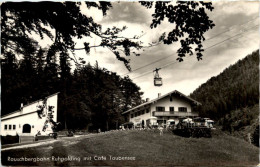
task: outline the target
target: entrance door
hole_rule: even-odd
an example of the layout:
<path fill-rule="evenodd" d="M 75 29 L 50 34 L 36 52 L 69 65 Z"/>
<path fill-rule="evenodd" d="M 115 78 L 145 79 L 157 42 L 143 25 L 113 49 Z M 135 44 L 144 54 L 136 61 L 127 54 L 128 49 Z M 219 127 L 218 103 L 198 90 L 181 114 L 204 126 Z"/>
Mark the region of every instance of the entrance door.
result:
<path fill-rule="evenodd" d="M 23 129 L 22 133 L 31 133 L 31 126 L 29 124 L 25 124 L 23 125 Z"/>

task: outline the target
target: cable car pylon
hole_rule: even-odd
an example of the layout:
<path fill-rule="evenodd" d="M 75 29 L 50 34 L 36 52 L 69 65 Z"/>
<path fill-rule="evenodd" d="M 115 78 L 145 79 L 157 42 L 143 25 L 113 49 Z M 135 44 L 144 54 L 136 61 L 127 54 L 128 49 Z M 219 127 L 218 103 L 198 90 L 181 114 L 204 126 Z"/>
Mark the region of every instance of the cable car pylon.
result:
<path fill-rule="evenodd" d="M 162 68 L 157 68 L 152 72 L 155 72 L 154 77 L 154 86 L 162 86 L 163 82 L 162 84 L 162 78 L 160 77 L 158 71 Z"/>

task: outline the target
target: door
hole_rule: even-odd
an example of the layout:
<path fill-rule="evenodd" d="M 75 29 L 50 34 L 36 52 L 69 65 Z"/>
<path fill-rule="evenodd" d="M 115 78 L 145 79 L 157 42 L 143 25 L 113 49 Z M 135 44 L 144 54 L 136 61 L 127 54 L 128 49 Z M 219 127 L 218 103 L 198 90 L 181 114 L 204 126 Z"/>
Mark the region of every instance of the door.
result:
<path fill-rule="evenodd" d="M 23 127 L 22 133 L 31 133 L 31 126 L 28 124 L 24 124 Z"/>

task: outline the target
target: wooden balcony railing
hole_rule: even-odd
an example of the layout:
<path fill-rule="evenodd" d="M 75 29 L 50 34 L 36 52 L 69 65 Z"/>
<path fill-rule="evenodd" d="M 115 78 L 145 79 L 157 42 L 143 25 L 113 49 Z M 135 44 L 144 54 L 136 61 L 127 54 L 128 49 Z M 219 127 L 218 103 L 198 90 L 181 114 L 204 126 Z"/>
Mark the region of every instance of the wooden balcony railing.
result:
<path fill-rule="evenodd" d="M 192 116 L 198 116 L 198 113 L 196 112 L 180 112 L 176 111 L 172 112 L 173 111 L 167 111 L 161 112 L 155 111 L 154 114 L 154 116 L 181 116 L 185 117 Z"/>

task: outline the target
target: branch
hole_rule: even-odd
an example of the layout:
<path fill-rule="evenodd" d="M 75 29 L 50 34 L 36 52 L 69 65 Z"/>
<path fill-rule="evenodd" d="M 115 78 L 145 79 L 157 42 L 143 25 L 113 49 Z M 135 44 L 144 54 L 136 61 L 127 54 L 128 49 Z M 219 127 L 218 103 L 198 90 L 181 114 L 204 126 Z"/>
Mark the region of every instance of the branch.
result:
<path fill-rule="evenodd" d="M 72 59 L 76 64 L 80 64 L 77 62 L 76 56 L 75 58 L 75 54 L 71 54 L 74 56 L 74 60 L 72 57 L 71 61 Z"/>
<path fill-rule="evenodd" d="M 131 68 L 129 64 L 129 60 L 128 60 L 123 57 L 121 57 L 118 51 L 116 51 L 109 47 L 107 47 L 115 56 L 116 54 L 116 58 L 120 61 L 123 61 L 124 63 L 124 64 L 129 71 L 131 71 Z"/>
<path fill-rule="evenodd" d="M 109 37 L 98 34 L 93 33 L 96 35 L 102 38 L 109 39 L 115 39 L 113 38 L 120 39 L 137 39 L 137 40 L 143 37 L 146 33 L 141 34 L 143 35 L 137 36 L 136 35 L 133 37 L 129 37 L 119 36 L 113 35 Z"/>
<path fill-rule="evenodd" d="M 89 48 L 102 47 L 103 47 L 105 46 L 99 45 L 94 46 L 96 45 L 92 46 L 89 46 Z M 82 47 L 84 48 L 72 48 L 74 49 L 70 48 L 73 50 L 84 50 L 86 48 Z"/>
<path fill-rule="evenodd" d="M 162 42 L 155 42 L 153 43 L 149 43 L 149 46 L 142 46 L 142 48 L 148 48 L 152 47 L 157 46 L 160 44 L 162 44 Z"/>
<path fill-rule="evenodd" d="M 92 33 L 97 36 L 101 38 L 113 40 L 114 41 L 113 39 L 136 39 L 137 40 L 144 36 L 146 33 L 144 33 L 139 36 L 129 37 L 119 36 L 111 34 L 107 34 L 108 35 L 111 35 L 109 36 L 103 36 L 106 35 L 105 33 L 98 34 L 98 33 L 93 32 L 89 31 Z M 119 32 L 114 32 L 114 34 L 116 34 Z"/>

